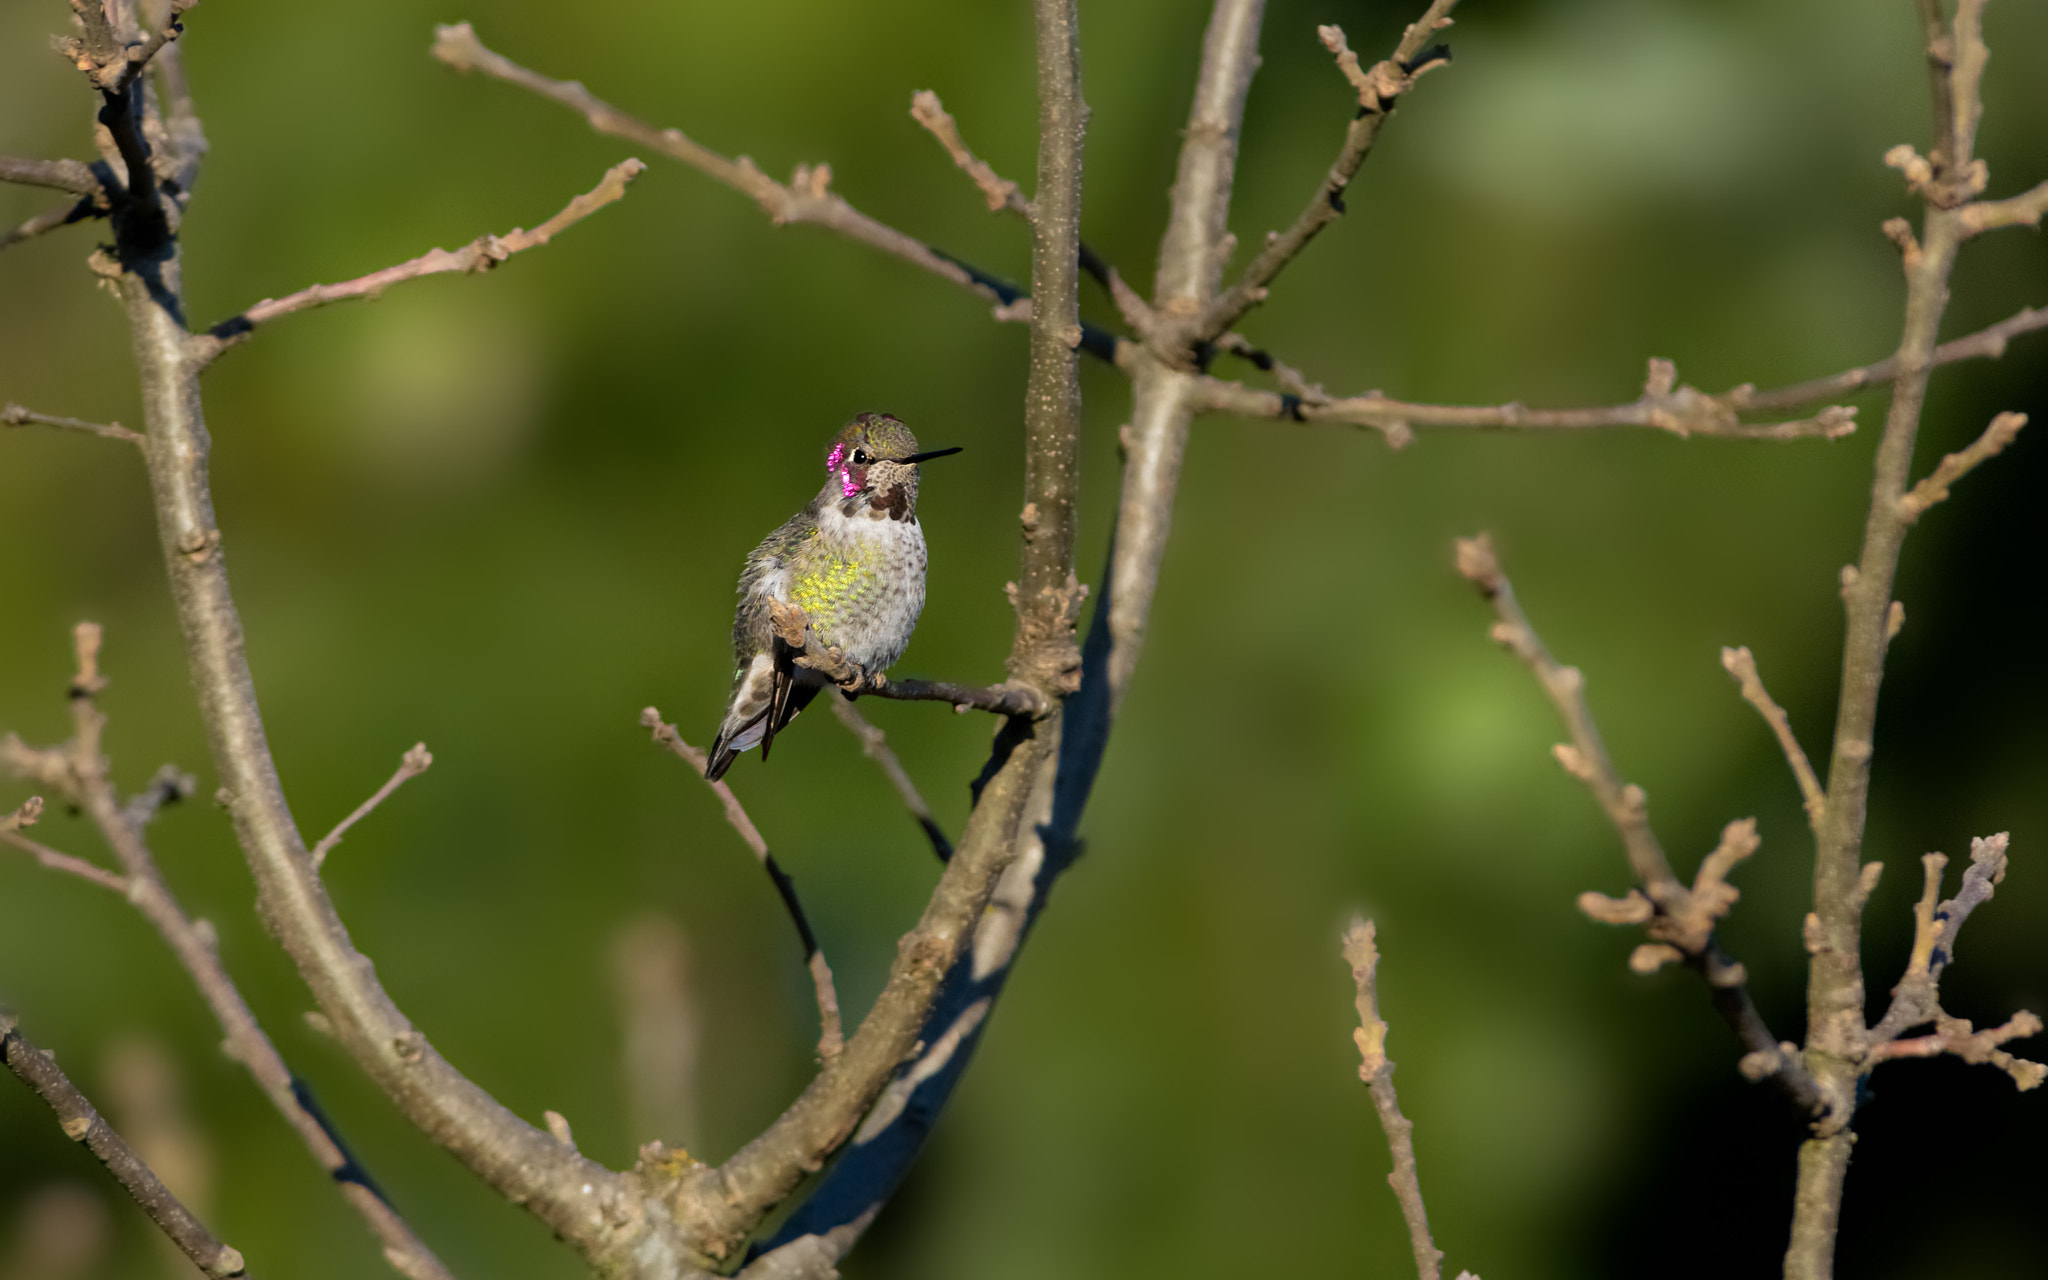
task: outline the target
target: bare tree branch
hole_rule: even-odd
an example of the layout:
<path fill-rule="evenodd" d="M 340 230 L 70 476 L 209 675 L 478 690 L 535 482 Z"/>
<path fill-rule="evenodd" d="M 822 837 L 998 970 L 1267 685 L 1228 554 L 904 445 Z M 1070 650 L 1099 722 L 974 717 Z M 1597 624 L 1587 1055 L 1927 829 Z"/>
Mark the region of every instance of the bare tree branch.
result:
<path fill-rule="evenodd" d="M 1647 798 L 1641 788 L 1622 781 L 1605 747 L 1585 699 L 1582 673 L 1557 662 L 1527 620 L 1487 537 L 1483 535 L 1457 542 L 1458 570 L 1478 587 L 1497 613 L 1492 637 L 1528 664 L 1566 725 L 1572 741 L 1552 749 L 1560 764 L 1588 788 L 1617 832 L 1642 892 L 1620 900 L 1587 893 L 1579 902 L 1588 915 L 1604 922 L 1646 924 L 1652 940 L 1631 956 L 1631 966 L 1644 973 L 1672 960 L 1683 960 L 1706 979 L 1715 1006 L 1746 1051 L 1740 1067 L 1747 1078 L 1772 1080 L 1803 1112 L 1815 1113 L 1825 1105 L 1815 1085 L 1785 1044 L 1772 1035 L 1748 993 L 1744 966 L 1728 957 L 1713 939 L 1713 923 L 1734 902 L 1735 890 L 1724 881 L 1727 869 L 1755 848 L 1754 824 L 1730 824 L 1721 847 L 1704 861 L 1692 887 L 1677 878 L 1647 818 Z"/>
<path fill-rule="evenodd" d="M 1371 427 L 1385 434 L 1391 447 L 1402 448 L 1412 439 L 1412 427 L 1517 430 L 1565 430 L 1648 426 L 1678 434 L 1770 439 L 1836 438 L 1854 431 L 1855 408 L 1836 405 L 1811 418 L 1764 424 L 1742 423 L 1740 414 L 1791 409 L 1888 383 L 1897 376 L 1897 361 L 1891 358 L 1818 379 L 1760 392 L 1747 383 L 1715 396 L 1675 383 L 1675 366 L 1654 359 L 1644 395 L 1624 404 L 1572 409 L 1531 409 L 1517 402 L 1493 406 L 1460 406 L 1397 401 L 1376 393 L 1336 398 L 1238 335 L 1226 334 L 1215 342 L 1216 350 L 1239 355 L 1276 376 L 1280 391 L 1266 391 L 1223 379 L 1203 377 L 1197 384 L 1202 409 L 1260 419 L 1333 422 Z M 1937 365 L 1969 359 L 2002 357 L 2011 338 L 2048 328 L 2048 308 L 2027 308 L 2002 322 L 1937 347 L 1932 362 Z M 1118 350 L 1122 365 L 1134 363 L 1129 347 Z"/>
<path fill-rule="evenodd" d="M 1393 1080 L 1395 1065 L 1386 1053 L 1387 1023 L 1381 1018 L 1377 1003 L 1376 974 L 1379 957 L 1373 921 L 1355 917 L 1343 937 L 1342 954 L 1352 968 L 1360 1025 L 1352 1034 L 1361 1055 L 1360 1077 L 1366 1084 L 1392 1152 L 1394 1167 L 1388 1178 L 1394 1190 L 1407 1226 L 1419 1280 L 1440 1280 L 1443 1252 L 1433 1244 L 1422 1194 L 1412 1139 L 1413 1124 L 1401 1113 Z"/>
<path fill-rule="evenodd" d="M 1919 511 L 1906 500 L 1912 460 L 1957 252 L 1970 233 L 1966 202 L 1988 183 L 1987 167 L 1970 155 L 1982 106 L 1978 88 L 1987 53 L 1981 37 L 1982 0 L 1958 0 L 1950 30 L 1941 32 L 1939 5 L 1923 0 L 1930 66 L 1946 86 L 1936 86 L 1936 158 L 1939 170 L 1900 147 L 1886 157 L 1925 198 L 1921 235 L 1898 237 L 1907 293 L 1892 395 L 1875 459 L 1871 501 L 1858 562 L 1842 572 L 1842 593 L 1847 626 L 1824 814 L 1816 839 L 1814 909 L 1806 924 L 1810 957 L 1805 1061 L 1831 1105 L 1831 1114 L 1802 1148 L 1785 1272 L 1789 1280 L 1829 1280 L 1832 1270 L 1841 1198 L 1854 1136 L 1848 1129 L 1867 1052 L 1860 928 L 1867 881 L 1862 861 L 1878 700 L 1887 649 L 1898 617 L 1892 596 L 1905 534 Z"/>
<path fill-rule="evenodd" d="M 100 424 L 72 418 L 37 413 L 17 404 L 8 403 L 0 407 L 0 423 L 9 426 L 41 425 L 85 432 L 103 437 L 141 444 L 145 437 L 116 423 Z"/>
<path fill-rule="evenodd" d="M 1991 1062 L 2009 1073 L 2022 1091 L 2037 1087 L 2048 1075 L 2048 1067 L 2015 1057 L 1998 1047 L 2008 1041 L 2038 1034 L 2044 1025 L 2037 1016 L 2024 1010 L 2001 1027 L 1975 1033 L 1968 1021 L 1949 1016 L 1940 1004 L 1939 984 L 1942 974 L 1955 957 L 1955 942 L 1968 915 L 1993 896 L 2006 871 L 2009 832 L 1972 840 L 1971 863 L 1954 898 L 1938 900 L 1947 857 L 1937 852 L 1922 856 L 1926 887 L 1915 909 L 1915 936 L 1905 973 L 1893 991 L 1893 1001 L 1878 1024 L 1870 1029 L 1866 1069 L 1891 1058 L 1951 1053 L 1973 1063 Z M 1903 1031 L 1930 1021 L 1937 1025 L 1935 1034 L 1904 1041 L 1896 1039 Z"/>
<path fill-rule="evenodd" d="M 915 121 L 933 134 L 960 170 L 973 180 L 982 193 L 991 213 L 1007 209 L 1029 219 L 1032 215 L 1031 203 L 1023 197 L 1016 183 L 1000 177 L 986 162 L 979 159 L 967 146 L 954 118 L 946 111 L 936 92 L 925 90 L 914 94 L 910 114 Z"/>
<path fill-rule="evenodd" d="M 1892 382 L 1899 377 L 1900 361 L 1896 356 L 1826 377 L 1763 392 L 1738 387 L 1723 396 L 1739 409 L 1761 411 L 1781 410 L 1845 396 L 1856 390 Z M 1932 367 L 1969 359 L 2003 357 L 2010 339 L 2048 327 L 2048 308 L 2025 308 L 2011 317 L 1980 331 L 1935 347 L 1928 364 Z"/>
<path fill-rule="evenodd" d="M 2048 211 L 2048 180 L 2025 192 L 1999 201 L 1974 203 L 1962 210 L 1961 221 L 1965 235 L 1974 235 L 1992 229 L 2011 226 L 2039 227 L 2043 217 Z"/>
<path fill-rule="evenodd" d="M 106 215 L 107 211 L 88 196 L 68 206 L 60 206 L 33 216 L 4 233 L 0 233 L 0 251 L 77 222 Z"/>
<path fill-rule="evenodd" d="M 1348 49 L 1342 29 L 1334 25 L 1319 27 L 1319 35 L 1358 92 L 1361 110 L 1348 127 L 1340 152 L 1304 210 L 1284 232 L 1269 233 L 1264 246 L 1236 283 L 1207 305 L 1196 330 L 1202 339 L 1215 339 L 1266 298 L 1269 285 L 1323 228 L 1344 212 L 1342 196 L 1370 152 L 1380 130 L 1400 98 L 1422 72 L 1439 63 L 1434 59 L 1417 62 L 1430 38 L 1452 22 L 1448 15 L 1458 0 L 1434 0 L 1421 18 L 1407 27 L 1391 58 L 1361 72 L 1356 56 Z"/>
<path fill-rule="evenodd" d="M 1866 1069 L 1895 1058 L 1951 1054 L 1973 1064 L 1989 1063 L 2007 1072 L 2022 1092 L 2039 1086 L 2048 1076 L 2048 1066 L 2016 1057 L 2001 1047 L 2006 1043 L 2038 1034 L 2044 1027 L 2040 1017 L 2024 1010 L 1999 1027 L 1976 1032 L 1969 1021 L 1948 1015 L 1939 1001 L 1939 979 L 1954 954 L 1954 942 L 1966 917 L 1993 894 L 2007 867 L 2008 832 L 1972 841 L 1972 860 L 1955 898 L 1937 902 L 1947 858 L 1939 853 L 1924 854 L 1925 890 L 1915 909 L 1915 939 L 1905 975 L 1894 989 L 1892 1003 L 1880 1023 L 1871 1029 Z M 1901 1031 L 1929 1022 L 1936 1024 L 1934 1034 L 1898 1040 Z"/>
<path fill-rule="evenodd" d="M 1019 620 L 1008 664 L 1012 680 L 1030 686 L 1048 700 L 1078 689 L 1081 659 L 1073 633 L 1083 593 L 1075 574 L 1076 503 L 1079 484 L 1080 399 L 1077 353 L 1083 339 L 1079 318 L 1079 258 L 1083 149 L 1087 110 L 1081 90 L 1078 18 L 1074 0 L 1034 0 L 1037 37 L 1039 147 L 1036 190 L 1033 199 L 1032 298 L 1030 365 L 1024 412 L 1026 434 L 1024 532 L 1019 579 L 1010 596 Z"/>
<path fill-rule="evenodd" d="M 18 848 L 36 859 L 43 867 L 75 876 L 124 896 L 129 886 L 123 877 L 86 860 L 59 852 L 20 834 L 21 829 L 36 824 L 45 805 L 40 797 L 32 796 L 14 811 L 0 819 L 0 841 Z M 28 748 L 10 733 L 0 744 L 0 760 L 12 765 Z"/>
<path fill-rule="evenodd" d="M 242 1255 L 216 1238 L 163 1184 L 117 1132 L 112 1129 L 58 1067 L 54 1059 L 27 1040 L 18 1030 L 18 1019 L 12 1011 L 0 1007 L 0 1054 L 8 1068 L 52 1108 L 68 1138 L 86 1145 L 161 1230 L 205 1275 L 222 1279 L 247 1275 Z"/>
<path fill-rule="evenodd" d="M 881 768 L 914 820 L 930 841 L 934 851 L 942 863 L 951 859 L 953 847 L 910 776 L 887 743 L 885 732 L 864 717 L 851 700 L 840 698 L 830 700 L 835 716 L 861 743 L 863 752 Z"/>
<path fill-rule="evenodd" d="M 316 869 L 322 866 L 326 857 L 349 829 L 378 806 L 406 781 L 426 771 L 433 762 L 433 757 L 422 741 L 404 753 L 400 767 L 381 787 L 339 823 L 311 849 L 310 856 Z"/>
<path fill-rule="evenodd" d="M 816 224 L 907 261 L 1002 306 L 1009 302 L 969 269 L 913 238 L 865 215 L 829 189 L 830 166 L 800 166 L 787 186 L 768 177 L 745 155 L 734 161 L 701 145 L 675 129 L 660 129 L 627 115 L 589 93 L 579 82 L 553 80 L 519 65 L 483 46 L 468 23 L 437 27 L 433 56 L 457 71 L 481 73 L 547 97 L 584 116 L 596 131 L 625 139 L 671 157 L 754 199 L 777 225 Z"/>
<path fill-rule="evenodd" d="M 390 1000 L 368 960 L 357 951 L 319 881 L 277 776 L 247 661 L 242 626 L 226 570 L 223 536 L 214 513 L 208 472 L 209 442 L 198 383 L 201 366 L 221 345 L 216 337 L 195 338 L 183 324 L 178 244 L 149 225 L 115 218 L 116 246 L 102 270 L 127 310 L 149 435 L 145 453 L 166 569 L 220 789 L 258 888 L 261 916 L 296 964 L 338 1040 L 418 1129 L 596 1260 L 643 1228 L 623 1177 L 559 1145 L 550 1135 L 517 1117 L 448 1063 Z M 192 119 L 183 144 L 199 149 L 204 141 Z"/>
<path fill-rule="evenodd" d="M 1855 408 L 1833 405 L 1812 418 L 1765 424 L 1742 423 L 1737 415 L 1745 409 L 1745 388 L 1716 397 L 1675 383 L 1675 367 L 1665 360 L 1653 360 L 1643 395 L 1619 405 L 1570 409 L 1532 409 L 1518 402 L 1492 406 L 1441 405 L 1392 400 L 1376 392 L 1338 400 L 1312 389 L 1310 395 L 1262 390 L 1204 375 L 1196 384 L 1199 408 L 1246 417 L 1368 426 L 1383 432 L 1395 449 L 1412 439 L 1412 428 L 1469 428 L 1526 431 L 1651 427 L 1686 438 L 1693 435 L 1756 439 L 1839 438 L 1855 430 Z"/>
<path fill-rule="evenodd" d="M 2004 451 L 2028 421 L 2027 414 L 2012 412 L 1997 414 L 1978 439 L 1961 451 L 1945 455 L 1934 471 L 1899 499 L 1899 515 L 1909 523 L 1914 522 L 1928 510 L 1949 496 L 1950 487 L 1977 466 Z"/>
<path fill-rule="evenodd" d="M 1825 807 L 1825 794 L 1806 754 L 1792 731 L 1787 714 L 1771 697 L 1761 680 L 1752 652 L 1746 647 L 1724 647 L 1721 652 L 1723 666 L 1738 683 L 1743 697 L 1756 708 L 1776 737 L 1798 784 L 1810 825 L 1817 830 Z"/>
<path fill-rule="evenodd" d="M 101 746 L 106 720 L 95 698 L 106 682 L 99 672 L 100 627 L 87 621 L 73 630 L 77 668 L 70 687 L 75 736 L 65 746 L 34 750 L 10 733 L 0 744 L 0 762 L 17 775 L 51 786 L 90 817 L 127 873 L 112 883 L 161 934 L 222 1027 L 226 1052 L 245 1067 L 378 1238 L 388 1263 L 409 1280 L 452 1280 L 448 1271 L 384 1198 L 287 1067 L 223 965 L 212 925 L 184 914 L 142 836 L 142 826 L 156 806 L 143 807 L 149 793 L 124 807 L 118 799 Z"/>
<path fill-rule="evenodd" d="M 848 696 L 874 696 L 896 700 L 947 702 L 958 710 L 977 709 L 1007 716 L 1041 716 L 1047 711 L 1048 699 L 1030 685 L 1017 681 L 991 686 L 977 686 L 909 679 L 891 681 L 882 671 L 868 672 L 846 659 L 842 651 L 819 638 L 802 606 L 770 599 L 771 624 L 777 641 L 795 664 L 816 671 Z M 1074 604 L 1086 589 L 1075 587 Z M 1013 603 L 1018 599 L 1013 583 L 1011 589 Z"/>
<path fill-rule="evenodd" d="M 643 162 L 630 158 L 611 168 L 595 188 L 571 201 L 562 211 L 531 231 L 515 229 L 502 237 L 486 234 L 453 252 L 437 248 L 415 259 L 343 283 L 312 286 L 281 299 L 266 299 L 213 327 L 206 336 L 194 339 L 193 348 L 202 363 L 209 362 L 229 347 L 245 339 L 256 326 L 292 313 L 346 300 L 376 296 L 393 284 L 438 274 L 451 273 L 473 274 L 490 270 L 517 253 L 547 244 L 556 234 L 623 196 L 628 185 L 646 169 Z"/>
<path fill-rule="evenodd" d="M 731 789 L 723 780 L 706 780 L 706 784 L 718 796 L 730 825 L 737 831 L 765 869 L 782 900 L 796 930 L 813 981 L 820 1018 L 819 1061 L 830 1064 L 845 1048 L 840 1009 L 832 974 L 790 879 L 779 865 L 759 831 Z M 681 738 L 674 725 L 664 722 L 657 708 L 649 707 L 642 711 L 641 725 L 651 730 L 655 742 L 667 747 L 703 777 L 707 766 L 707 755 Z"/>
<path fill-rule="evenodd" d="M 86 163 L 70 159 L 46 160 L 6 156 L 0 156 L 0 181 L 60 190 L 76 195 L 104 200 L 107 194 L 99 178 Z"/>

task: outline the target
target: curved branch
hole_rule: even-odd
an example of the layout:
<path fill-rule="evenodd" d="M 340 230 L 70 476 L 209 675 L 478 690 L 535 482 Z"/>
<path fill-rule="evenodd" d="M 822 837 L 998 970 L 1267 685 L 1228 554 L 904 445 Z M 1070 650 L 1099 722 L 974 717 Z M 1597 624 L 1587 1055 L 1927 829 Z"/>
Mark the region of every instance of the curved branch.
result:
<path fill-rule="evenodd" d="M 213 510 L 208 465 L 210 446 L 199 389 L 199 373 L 215 339 L 195 339 L 182 325 L 177 245 L 151 242 L 146 229 L 135 235 L 121 231 L 118 268 L 108 273 L 128 313 L 148 430 L 145 452 L 166 569 L 195 690 L 226 807 L 258 889 L 263 919 L 298 968 L 340 1042 L 416 1128 L 591 1256 L 600 1257 L 633 1223 L 623 1179 L 517 1117 L 451 1065 L 405 1017 L 378 982 L 370 961 L 357 950 L 321 884 L 281 786 L 248 665 L 242 625 L 226 570 L 223 536 Z"/>

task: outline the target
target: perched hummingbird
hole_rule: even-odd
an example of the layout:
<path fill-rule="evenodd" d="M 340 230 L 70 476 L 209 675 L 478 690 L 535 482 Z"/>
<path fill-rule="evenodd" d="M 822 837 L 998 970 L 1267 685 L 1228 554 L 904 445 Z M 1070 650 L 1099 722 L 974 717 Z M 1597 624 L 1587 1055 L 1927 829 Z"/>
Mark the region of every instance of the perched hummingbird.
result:
<path fill-rule="evenodd" d="M 816 670 L 795 664 L 795 652 L 774 635 L 771 600 L 801 607 L 815 636 L 865 673 L 879 673 L 901 656 L 925 602 L 926 547 L 916 512 L 920 462 L 959 452 L 958 447 L 920 453 L 911 430 L 888 414 L 863 413 L 836 433 L 825 454 L 826 485 L 805 508 L 774 531 L 749 556 L 737 587 L 740 599 L 733 630 L 736 670 L 727 709 L 710 751 L 705 777 L 715 782 L 740 753 L 760 744 L 765 760 L 774 736 L 831 681 Z"/>

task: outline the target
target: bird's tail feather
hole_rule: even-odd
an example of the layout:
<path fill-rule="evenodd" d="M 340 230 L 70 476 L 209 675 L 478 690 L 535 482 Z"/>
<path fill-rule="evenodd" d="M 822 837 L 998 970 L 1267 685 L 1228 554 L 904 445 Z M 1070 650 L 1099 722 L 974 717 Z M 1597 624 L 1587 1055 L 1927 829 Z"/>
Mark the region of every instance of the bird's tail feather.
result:
<path fill-rule="evenodd" d="M 739 754 L 758 745 L 762 748 L 762 759 L 766 760 L 775 735 L 814 699 L 821 686 L 791 679 L 784 683 L 779 681 L 775 697 L 767 710 L 738 726 L 721 726 L 709 752 L 704 776 L 709 781 L 717 781 L 726 773 Z"/>

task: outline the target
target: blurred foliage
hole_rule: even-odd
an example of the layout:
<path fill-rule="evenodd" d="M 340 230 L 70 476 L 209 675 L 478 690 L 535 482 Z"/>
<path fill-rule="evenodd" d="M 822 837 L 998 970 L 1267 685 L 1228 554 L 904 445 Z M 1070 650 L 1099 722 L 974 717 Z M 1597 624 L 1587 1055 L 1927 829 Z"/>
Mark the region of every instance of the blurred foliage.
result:
<path fill-rule="evenodd" d="M 1734 1047 L 1688 974 L 1628 974 L 1630 936 L 1580 919 L 1573 895 L 1625 886 L 1623 861 L 1592 803 L 1547 757 L 1555 722 L 1448 563 L 1451 536 L 1487 527 L 1552 647 L 1584 669 L 1612 748 L 1685 868 L 1732 817 L 1757 814 L 1765 840 L 1725 934 L 1780 1035 L 1801 1034 L 1809 842 L 1783 763 L 1715 660 L 1721 644 L 1748 643 L 1812 752 L 1825 754 L 1840 634 L 1834 575 L 1856 548 L 1883 395 L 1868 394 L 1862 433 L 1836 444 L 1430 435 L 1396 456 L 1366 432 L 1218 420 L 1197 425 L 1149 646 L 1085 825 L 1090 851 L 1060 889 L 933 1149 L 847 1269 L 854 1277 L 1401 1274 L 1408 1256 L 1353 1051 L 1338 928 L 1354 907 L 1381 921 L 1382 991 L 1433 1218 L 1451 1264 L 1499 1278 L 1766 1273 L 1783 1247 L 1797 1125 L 1733 1073 Z M 1025 335 L 951 288 L 824 233 L 774 229 L 747 200 L 655 156 L 625 202 L 486 278 L 435 280 L 277 324 L 208 375 L 217 498 L 276 758 L 307 832 L 325 831 L 424 738 L 438 761 L 339 846 L 327 882 L 393 994 L 454 1062 L 524 1116 L 565 1112 L 585 1150 L 616 1165 L 633 1155 L 609 956 L 618 932 L 651 908 L 684 926 L 702 1035 L 698 1132 L 661 1134 L 715 1160 L 764 1124 L 806 1079 L 814 1013 L 777 899 L 706 793 L 635 724 L 649 702 L 704 740 L 725 692 L 730 587 L 746 549 L 812 493 L 820 443 L 854 411 L 896 411 L 930 443 L 969 446 L 928 477 L 931 605 L 899 674 L 995 679 L 1009 640 Z M 1801 379 L 1889 353 L 1902 289 L 1878 222 L 1911 208 L 1881 152 L 1928 133 L 1912 6 L 1848 0 L 1471 0 L 1450 35 L 1458 60 L 1405 101 L 1348 205 L 1246 331 L 1335 390 L 1560 405 L 1630 397 L 1654 354 L 1706 389 Z M 208 4 L 190 14 L 184 50 L 213 149 L 183 235 L 193 321 L 548 216 L 627 151 L 554 106 L 430 61 L 431 23 L 467 17 L 505 53 L 777 173 L 823 159 L 859 207 L 995 272 L 1025 277 L 1028 249 L 905 115 L 912 90 L 937 89 L 980 153 L 1029 187 L 1035 121 L 1026 5 L 624 5 L 580 18 L 540 0 L 362 0 L 350 6 Z M 1967 930 L 1948 1005 L 1979 1021 L 2048 1002 L 2040 512 L 2044 448 L 2031 432 L 1924 521 L 1907 550 L 1867 850 L 1892 868 L 1869 911 L 1872 1001 L 1903 961 L 1920 852 L 2012 829 L 2014 873 Z M 104 1082 L 111 1045 L 144 1034 L 174 1047 L 216 1171 L 216 1226 L 263 1274 L 378 1275 L 371 1240 L 237 1068 L 163 945 L 122 902 L 0 856 L 0 992 L 89 1089 Z M 39 742 L 63 737 L 70 623 L 106 623 L 111 753 L 130 786 L 168 759 L 208 775 L 138 464 L 115 443 L 14 430 L 0 440 L 0 722 Z M 1842 1268 L 1869 1278 L 2039 1274 L 2045 1112 L 1990 1069 L 1908 1062 L 1884 1070 L 1849 1185 Z M 463 1276 L 572 1276 L 577 1260 L 410 1131 L 301 1015 L 308 997 L 261 927 L 223 814 L 199 802 L 154 827 L 158 853 L 283 1048 L 434 1248 Z M 865 1007 L 935 873 L 921 838 L 846 732 L 816 713 L 733 779 L 805 895 L 853 1010 Z M 1085 5 L 1089 241 L 1142 287 L 1149 273 L 1206 10 L 1191 0 Z M 81 263 L 96 233 L 75 227 L 0 256 L 0 396 L 46 411 L 141 425 L 120 317 Z M 1274 0 L 1247 120 L 1233 224 L 1246 242 L 1293 217 L 1353 109 L 1312 28 L 1334 20 L 1372 57 L 1420 7 Z M 45 38 L 66 20 L 58 0 L 0 5 L 0 151 L 90 156 L 89 102 Z M 1998 195 L 2040 179 L 2048 144 L 2048 8 L 1993 5 L 1983 147 Z M 1937 376 L 1919 456 L 1959 447 L 1998 409 L 2046 410 L 2039 339 Z M 0 1230 L 55 1184 L 117 1194 L 24 1091 L 0 1087 Z M 871 707 L 953 830 L 991 724 L 925 705 Z M 1966 251 L 1948 334 L 2048 301 L 2048 258 L 2033 234 L 2005 231 Z M 1128 391 L 1114 372 L 1087 368 L 1086 566 L 1101 564 Z M 159 1272 L 141 1217 L 120 1205 L 109 1277 Z M 51 204 L 48 193 L 0 187 L 8 225 Z M 87 824 L 55 813 L 43 838 L 91 853 Z"/>

